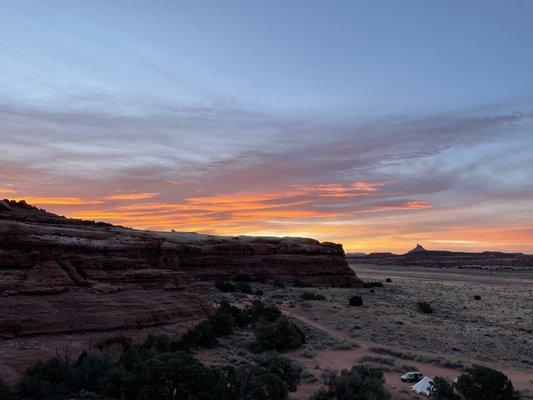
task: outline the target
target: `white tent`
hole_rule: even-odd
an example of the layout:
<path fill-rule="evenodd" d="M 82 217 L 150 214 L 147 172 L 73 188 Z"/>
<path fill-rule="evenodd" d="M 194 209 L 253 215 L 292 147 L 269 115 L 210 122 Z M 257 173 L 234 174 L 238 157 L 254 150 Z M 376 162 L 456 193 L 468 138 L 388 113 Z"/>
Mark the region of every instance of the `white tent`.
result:
<path fill-rule="evenodd" d="M 425 376 L 420 381 L 411 387 L 411 390 L 416 392 L 418 394 L 424 394 L 429 396 L 430 392 L 433 382 L 429 377 Z"/>

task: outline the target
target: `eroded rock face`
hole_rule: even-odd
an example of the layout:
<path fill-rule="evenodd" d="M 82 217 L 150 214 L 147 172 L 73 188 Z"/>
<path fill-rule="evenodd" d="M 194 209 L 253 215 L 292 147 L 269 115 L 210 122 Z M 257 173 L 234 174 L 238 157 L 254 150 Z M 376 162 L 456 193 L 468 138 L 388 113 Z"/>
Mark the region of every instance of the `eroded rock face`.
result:
<path fill-rule="evenodd" d="M 31 335 L 120 330 L 191 321 L 205 317 L 213 308 L 198 294 L 203 290 L 214 290 L 203 278 L 231 277 L 240 274 L 255 275 L 262 274 L 268 279 L 278 279 L 289 284 L 298 279 L 310 284 L 325 286 L 353 286 L 361 283 L 346 264 L 342 246 L 330 243 L 320 243 L 312 239 L 261 237 L 220 237 L 187 233 L 173 233 L 141 231 L 94 222 L 69 219 L 45 212 L 25 204 L 6 201 L 0 209 L 0 337 L 7 338 Z"/>
<path fill-rule="evenodd" d="M 46 359 L 65 349 L 75 353 L 92 346 L 102 336 L 126 335 L 140 340 L 152 333 L 165 332 L 173 334 L 183 333 L 213 311 L 213 306 L 204 299 L 202 292 L 217 289 L 202 278 L 230 277 L 241 274 L 253 276 L 260 274 L 270 280 L 279 279 L 289 285 L 298 279 L 310 284 L 324 286 L 354 286 L 362 283 L 348 267 L 341 245 L 321 243 L 311 239 L 260 237 L 220 237 L 187 233 L 171 233 L 140 231 L 106 224 L 64 218 L 22 203 L 3 200 L 0 204 L 0 376 L 13 384 L 27 367 L 39 359 Z"/>

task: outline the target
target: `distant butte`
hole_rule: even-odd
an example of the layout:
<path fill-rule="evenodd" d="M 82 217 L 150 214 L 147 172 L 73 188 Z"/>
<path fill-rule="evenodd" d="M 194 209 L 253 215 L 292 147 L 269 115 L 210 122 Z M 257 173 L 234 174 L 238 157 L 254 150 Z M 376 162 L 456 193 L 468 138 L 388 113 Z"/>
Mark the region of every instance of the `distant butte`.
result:
<path fill-rule="evenodd" d="M 402 255 L 394 254 L 389 252 L 371 253 L 367 255 L 352 256 L 351 254 L 347 254 L 348 261 L 380 265 L 412 266 L 433 267 L 443 268 L 444 267 L 477 268 L 523 269 L 529 269 L 533 268 L 533 255 L 526 255 L 522 253 L 508 253 L 492 251 L 487 251 L 479 253 L 467 252 L 458 252 L 438 250 L 427 250 L 421 245 L 417 243 L 413 249 Z"/>
<path fill-rule="evenodd" d="M 424 247 L 417 243 L 415 247 L 416 248 L 414 248 L 406 253 L 407 254 L 412 254 L 416 253 L 427 252 L 427 251 Z"/>

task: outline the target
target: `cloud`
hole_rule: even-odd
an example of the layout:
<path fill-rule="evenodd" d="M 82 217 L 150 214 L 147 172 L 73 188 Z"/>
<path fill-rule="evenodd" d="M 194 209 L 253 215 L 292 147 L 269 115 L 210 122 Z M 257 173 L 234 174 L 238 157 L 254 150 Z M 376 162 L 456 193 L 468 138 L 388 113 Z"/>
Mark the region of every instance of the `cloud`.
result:
<path fill-rule="evenodd" d="M 29 203 L 33 205 L 40 206 L 56 205 L 65 206 L 86 206 L 90 205 L 103 204 L 103 201 L 98 200 L 84 199 L 76 197 L 34 197 L 30 196 L 26 197 L 21 197 L 17 196 L 14 200 L 24 200 Z"/>
<path fill-rule="evenodd" d="M 141 200 L 150 199 L 155 197 L 160 194 L 158 193 L 131 193 L 127 194 L 120 194 L 110 195 L 105 197 L 104 200 L 113 201 L 120 201 L 137 200 Z"/>
<path fill-rule="evenodd" d="M 33 108 L 5 102 L 0 107 L 1 151 L 0 187 L 15 191 L 18 198 L 28 194 L 27 200 L 67 215 L 108 221 L 141 228 L 193 230 L 224 234 L 248 233 L 295 234 L 342 242 L 351 248 L 363 250 L 405 246 L 419 236 L 431 240 L 470 240 L 468 230 L 460 231 L 452 238 L 443 238 L 446 232 L 455 230 L 454 225 L 470 227 L 476 232 L 487 231 L 491 226 L 516 227 L 519 221 L 533 218 L 531 206 L 523 203 L 533 195 L 532 114 L 528 109 L 506 111 L 505 107 L 426 116 L 387 116 L 362 123 L 343 117 L 312 115 L 285 115 L 229 108 L 168 106 L 150 114 L 124 114 L 108 111 L 90 112 Z M 516 242 L 529 248 L 522 230 Z"/>

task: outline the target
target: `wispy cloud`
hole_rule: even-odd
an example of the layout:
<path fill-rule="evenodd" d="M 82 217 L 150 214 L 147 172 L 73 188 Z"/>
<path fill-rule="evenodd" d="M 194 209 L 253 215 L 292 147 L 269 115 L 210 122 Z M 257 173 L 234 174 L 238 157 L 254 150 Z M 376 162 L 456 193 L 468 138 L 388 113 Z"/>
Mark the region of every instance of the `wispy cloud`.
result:
<path fill-rule="evenodd" d="M 512 247 L 532 251 L 532 236 L 522 221 L 533 220 L 533 208 L 525 201 L 533 196 L 532 111 L 506 112 L 503 107 L 452 114 L 413 117 L 391 116 L 363 123 L 348 118 L 300 115 L 294 116 L 225 108 L 167 107 L 148 115 L 37 109 L 5 102 L 0 107 L 1 143 L 0 194 L 16 196 L 61 213 L 78 217 L 103 220 L 141 228 L 193 230 L 224 234 L 295 234 L 342 242 L 350 249 L 406 249 L 415 241 L 427 240 L 446 247 L 458 245 L 474 248 L 483 247 L 511 246 L 502 235 L 491 235 L 491 228 L 510 229 L 516 239 Z"/>
<path fill-rule="evenodd" d="M 116 201 L 122 201 L 127 200 L 125 201 L 134 200 L 143 200 L 152 198 L 157 196 L 160 193 L 131 193 L 127 194 L 123 193 L 125 194 L 116 194 L 107 196 L 104 198 L 105 200 Z"/>

